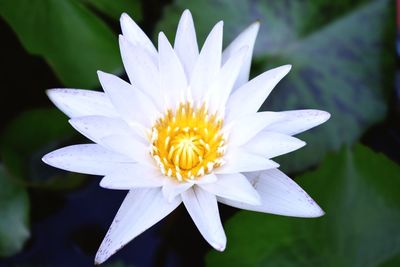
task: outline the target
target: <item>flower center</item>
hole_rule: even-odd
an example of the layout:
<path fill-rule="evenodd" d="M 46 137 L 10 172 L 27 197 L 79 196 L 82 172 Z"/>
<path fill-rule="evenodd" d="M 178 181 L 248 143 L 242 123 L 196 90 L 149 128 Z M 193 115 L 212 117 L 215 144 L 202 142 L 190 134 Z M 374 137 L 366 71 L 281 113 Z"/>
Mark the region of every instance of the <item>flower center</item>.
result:
<path fill-rule="evenodd" d="M 221 166 L 224 162 L 222 158 L 226 148 L 225 140 L 221 130 L 223 124 L 223 120 L 217 117 L 217 114 L 209 114 L 205 105 L 194 108 L 190 102 L 180 104 L 176 111 L 168 110 L 163 118 L 158 119 L 152 128 L 151 137 L 151 141 L 152 147 L 151 154 L 163 174 L 181 181 L 193 180 L 210 173 L 213 169 Z"/>

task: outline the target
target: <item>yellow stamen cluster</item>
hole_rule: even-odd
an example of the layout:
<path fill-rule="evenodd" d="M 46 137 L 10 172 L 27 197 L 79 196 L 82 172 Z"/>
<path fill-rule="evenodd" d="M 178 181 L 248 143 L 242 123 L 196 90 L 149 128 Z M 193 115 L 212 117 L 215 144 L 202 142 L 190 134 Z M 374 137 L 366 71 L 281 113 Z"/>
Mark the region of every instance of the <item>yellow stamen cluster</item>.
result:
<path fill-rule="evenodd" d="M 206 105 L 199 106 L 195 108 L 189 101 L 180 105 L 175 111 L 169 110 L 166 112 L 165 116 L 157 120 L 151 131 L 151 143 L 152 145 L 151 154 L 163 174 L 177 179 L 179 182 L 196 179 L 207 174 L 224 163 L 222 157 L 224 154 L 226 146 L 224 137 L 221 131 L 223 120 L 217 117 L 217 114 L 209 114 Z"/>

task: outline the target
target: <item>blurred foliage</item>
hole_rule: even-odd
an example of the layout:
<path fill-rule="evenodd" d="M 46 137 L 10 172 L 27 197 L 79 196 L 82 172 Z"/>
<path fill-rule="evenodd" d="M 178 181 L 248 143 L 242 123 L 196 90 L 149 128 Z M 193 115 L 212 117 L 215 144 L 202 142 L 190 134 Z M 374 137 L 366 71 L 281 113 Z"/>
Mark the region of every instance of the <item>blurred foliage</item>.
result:
<path fill-rule="evenodd" d="M 25 242 L 30 236 L 28 227 L 29 207 L 29 201 L 27 192 L 25 188 L 11 180 L 3 165 L 0 165 L 0 257 L 5 257 L 13 255 L 20 250 Z"/>
<path fill-rule="evenodd" d="M 226 251 L 222 253 L 212 251 L 207 256 L 207 266 L 349 266 L 398 266 L 400 251 L 400 233 L 397 228 L 400 220 L 400 197 L 399 193 L 400 183 L 400 167 L 381 154 L 377 154 L 363 146 L 357 145 L 352 149 L 344 149 L 337 154 L 329 155 L 317 170 L 304 174 L 297 180 L 306 191 L 310 193 L 326 212 L 324 217 L 316 219 L 299 219 L 262 214 L 253 212 L 241 211 L 228 221 L 225 228 L 229 242 Z"/>
<path fill-rule="evenodd" d="M 0 145 L 1 149 L 0 154 L 7 171 L 9 171 L 11 176 L 22 184 L 28 186 L 38 186 L 50 189 L 66 189 L 73 188 L 82 183 L 84 175 L 60 171 L 43 164 L 41 157 L 47 152 L 57 148 L 61 143 L 66 141 L 75 135 L 73 129 L 68 123 L 68 118 L 59 111 L 55 109 L 37 109 L 23 113 L 8 125 L 0 139 Z"/>
<path fill-rule="evenodd" d="M 391 89 L 394 76 L 394 32 L 386 26 L 394 24 L 394 10 L 392 2 L 383 0 L 377 1 L 326 1 L 320 0 L 306 1 L 247 1 L 233 0 L 212 1 L 178 0 L 165 9 L 164 17 L 159 23 L 159 29 L 164 30 L 171 37 L 175 31 L 177 22 L 183 9 L 188 8 L 193 14 L 199 39 L 204 40 L 206 34 L 217 20 L 224 20 L 224 39 L 230 41 L 247 25 L 260 19 L 261 27 L 255 49 L 255 64 L 253 69 L 258 73 L 283 64 L 293 64 L 293 69 L 283 81 L 276 88 L 263 106 L 261 110 L 281 110 L 315 108 L 329 111 L 333 115 L 328 123 L 300 136 L 310 145 L 279 160 L 283 168 L 289 171 L 299 171 L 319 162 L 328 151 L 337 150 L 343 145 L 355 142 L 366 129 L 384 117 L 386 110 L 388 83 Z"/>
<path fill-rule="evenodd" d="M 103 21 L 78 0 L 0 0 L 0 14 L 11 27 L 17 35 L 25 49 L 31 54 L 42 56 L 53 69 L 62 82 L 67 86 L 74 87 L 92 88 L 98 86 L 96 71 L 100 69 L 109 72 L 120 72 L 122 68 L 117 42 L 117 37 Z"/>
<path fill-rule="evenodd" d="M 141 3 L 137 0 L 111 0 L 113 1 L 107 0 L 81 0 L 82 2 L 90 4 L 101 12 L 107 15 L 116 20 L 120 20 L 119 19 L 122 13 L 127 13 L 136 21 L 142 20 Z"/>

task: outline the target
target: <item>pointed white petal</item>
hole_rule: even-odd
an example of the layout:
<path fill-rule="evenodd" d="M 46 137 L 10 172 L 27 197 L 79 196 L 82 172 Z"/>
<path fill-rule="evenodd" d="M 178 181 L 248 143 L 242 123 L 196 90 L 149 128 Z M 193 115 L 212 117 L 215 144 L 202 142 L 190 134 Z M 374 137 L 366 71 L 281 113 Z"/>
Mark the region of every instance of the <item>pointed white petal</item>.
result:
<path fill-rule="evenodd" d="M 193 72 L 191 78 L 190 85 L 192 92 L 193 99 L 199 101 L 203 97 L 205 88 L 209 86 L 219 72 L 221 65 L 222 42 L 223 22 L 221 21 L 216 24 L 208 36 L 202 48 L 199 56 L 194 67 Z"/>
<path fill-rule="evenodd" d="M 101 139 L 100 141 L 102 145 L 111 150 L 124 155 L 130 158 L 134 162 L 138 162 L 150 166 L 154 166 L 150 154 L 150 147 L 135 139 L 129 136 L 121 135 L 111 135 Z"/>
<path fill-rule="evenodd" d="M 177 196 L 187 190 L 194 185 L 190 182 L 184 182 L 180 183 L 180 182 L 174 180 L 174 178 L 167 177 L 164 181 L 163 187 L 162 188 L 162 192 L 167 201 L 171 201 Z"/>
<path fill-rule="evenodd" d="M 248 81 L 249 77 L 250 70 L 254 44 L 259 30 L 260 25 L 259 21 L 252 24 L 235 38 L 235 40 L 223 51 L 222 58 L 222 63 L 227 62 L 229 58 L 245 45 L 250 49 L 246 55 L 246 58 L 241 68 L 240 73 L 235 83 L 234 90 L 244 84 Z"/>
<path fill-rule="evenodd" d="M 155 224 L 174 210 L 182 202 L 178 197 L 172 203 L 166 202 L 159 188 L 154 189 L 138 189 L 130 190 L 120 208 L 103 241 L 100 246 L 95 258 L 95 264 L 101 264 L 117 251 L 137 236 Z"/>
<path fill-rule="evenodd" d="M 68 116 L 72 118 L 76 117 L 94 115 L 99 115 L 111 117 L 117 117 L 119 116 L 112 105 L 110 101 L 104 93 L 87 90 L 75 89 L 51 89 L 47 90 L 47 94 L 51 101 L 63 112 Z"/>
<path fill-rule="evenodd" d="M 229 145 L 234 147 L 243 145 L 250 140 L 261 131 L 269 125 L 282 119 L 282 114 L 275 112 L 259 112 L 252 114 L 241 117 L 232 123 L 231 127 L 231 131 L 229 133 Z"/>
<path fill-rule="evenodd" d="M 200 188 L 195 186 L 181 194 L 183 202 L 191 217 L 202 235 L 212 247 L 219 251 L 224 251 L 226 244 L 226 237 L 222 225 L 219 214 L 217 202 L 215 196 Z"/>
<path fill-rule="evenodd" d="M 253 205 L 260 205 L 261 203 L 260 197 L 258 193 L 249 182 L 246 177 L 242 174 L 238 173 L 232 174 L 219 174 L 216 182 L 207 184 L 200 184 L 199 186 L 203 189 L 210 193 L 220 197 Z"/>
<path fill-rule="evenodd" d="M 189 81 L 191 74 L 193 69 L 199 53 L 194 25 L 192 16 L 189 10 L 185 10 L 182 15 L 178 25 L 174 45 L 174 49 L 182 64 L 185 70 L 186 76 Z"/>
<path fill-rule="evenodd" d="M 225 106 L 231 92 L 234 84 L 236 80 L 246 55 L 248 52 L 248 46 L 242 48 L 229 58 L 227 62 L 222 66 L 221 70 L 216 79 L 211 85 L 208 90 L 205 97 L 206 101 L 208 101 L 212 113 L 216 111 L 221 115 L 225 110 Z"/>
<path fill-rule="evenodd" d="M 228 174 L 242 172 L 249 172 L 262 170 L 276 168 L 280 166 L 273 161 L 258 155 L 253 154 L 246 151 L 240 148 L 232 149 L 228 150 L 228 153 L 223 157 L 226 162 L 224 165 L 214 170 L 215 174 Z"/>
<path fill-rule="evenodd" d="M 254 185 L 255 189 L 259 192 L 262 200 L 262 205 L 258 206 L 254 206 L 222 198 L 218 199 L 221 202 L 228 205 L 242 209 L 289 216 L 300 217 L 318 217 L 324 215 L 323 211 L 311 198 L 304 190 L 282 172 L 276 169 L 263 171 L 254 177 L 250 178 L 250 182 Z"/>
<path fill-rule="evenodd" d="M 268 71 L 261 74 L 239 88 L 231 95 L 227 103 L 227 112 L 228 120 L 245 115 L 250 114 L 257 112 L 268 96 L 272 90 L 281 79 L 290 71 L 291 67 L 290 65 L 286 65 Z"/>
<path fill-rule="evenodd" d="M 132 160 L 123 155 L 111 151 L 96 144 L 85 144 L 83 145 L 74 145 L 62 148 L 54 151 L 45 155 L 42 159 L 45 163 L 54 167 L 69 171 L 82 173 L 96 175 L 105 175 L 110 173 L 119 168 L 132 164 Z"/>
<path fill-rule="evenodd" d="M 158 170 L 151 168 L 138 164 L 133 164 L 121 168 L 107 175 L 101 180 L 100 185 L 105 188 L 112 189 L 117 189 L 126 190 L 143 187 L 160 187 L 163 185 L 165 177 Z"/>
<path fill-rule="evenodd" d="M 96 143 L 100 143 L 102 138 L 111 135 L 120 135 L 133 136 L 133 138 L 137 139 L 141 138 L 136 131 L 127 124 L 124 120 L 117 118 L 113 118 L 101 116 L 86 116 L 82 117 L 73 118 L 69 120 L 70 124 L 78 131 L 85 136 L 91 140 Z"/>
<path fill-rule="evenodd" d="M 298 139 L 287 135 L 274 132 L 263 131 L 259 133 L 247 143 L 242 146 L 243 149 L 250 152 L 267 158 L 271 158 L 288 153 L 303 147 L 306 143 Z"/>
<path fill-rule="evenodd" d="M 201 184 L 205 184 L 212 183 L 216 182 L 218 178 L 214 173 L 210 173 L 210 174 L 205 175 L 201 177 L 198 179 L 193 180 L 193 183 L 196 184 L 200 185 Z"/>
<path fill-rule="evenodd" d="M 128 41 L 134 45 L 142 47 L 149 55 L 155 58 L 156 58 L 157 54 L 157 52 L 154 46 L 151 41 L 148 37 L 140 28 L 130 17 L 130 16 L 125 13 L 124 12 L 121 16 L 120 20 L 122 32 L 124 36 Z"/>
<path fill-rule="evenodd" d="M 176 55 L 172 47 L 164 34 L 165 33 L 160 32 L 158 41 L 159 53 L 159 60 L 160 82 L 161 93 L 165 96 L 166 100 L 166 106 L 171 107 L 178 104 L 183 97 L 185 92 L 187 88 L 187 82 L 185 73 L 180 61 Z"/>
<path fill-rule="evenodd" d="M 159 108 L 163 108 L 162 103 L 160 97 L 158 62 L 157 55 L 154 59 L 149 56 L 142 47 L 133 45 L 126 40 L 124 36 L 120 35 L 119 40 L 120 47 L 122 59 L 124 66 L 130 81 L 132 85 L 150 97 L 153 101 Z"/>
<path fill-rule="evenodd" d="M 124 118 L 124 119 L 132 124 L 136 124 L 139 123 L 149 128 L 153 124 L 153 120 L 155 120 L 158 113 L 156 108 L 153 103 L 145 94 L 128 83 L 124 81 L 117 76 L 98 71 L 99 80 L 104 90 L 111 100 L 115 107 Z"/>
<path fill-rule="evenodd" d="M 325 122 L 330 118 L 330 114 L 326 111 L 307 109 L 309 110 L 298 110 L 278 112 L 284 116 L 282 120 L 276 122 L 268 126 L 266 129 L 270 131 L 274 131 L 279 132 L 290 135 L 295 135 L 302 132 L 319 125 Z"/>

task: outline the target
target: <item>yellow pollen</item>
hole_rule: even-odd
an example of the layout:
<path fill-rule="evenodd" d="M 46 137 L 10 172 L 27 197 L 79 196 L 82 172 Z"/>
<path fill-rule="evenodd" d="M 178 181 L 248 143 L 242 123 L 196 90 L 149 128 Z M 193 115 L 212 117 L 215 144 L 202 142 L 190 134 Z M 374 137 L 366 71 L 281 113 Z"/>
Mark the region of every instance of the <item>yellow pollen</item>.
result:
<path fill-rule="evenodd" d="M 216 114 L 209 114 L 206 105 L 198 105 L 195 108 L 190 101 L 179 105 L 175 111 L 169 109 L 164 116 L 156 121 L 149 137 L 151 144 L 151 155 L 159 167 L 162 173 L 174 178 L 179 182 L 183 182 L 189 180 L 198 179 L 206 174 L 210 173 L 213 169 L 220 167 L 224 162 L 223 157 L 226 147 L 226 143 L 221 130 L 223 123 L 222 119 L 218 118 Z"/>

